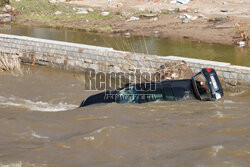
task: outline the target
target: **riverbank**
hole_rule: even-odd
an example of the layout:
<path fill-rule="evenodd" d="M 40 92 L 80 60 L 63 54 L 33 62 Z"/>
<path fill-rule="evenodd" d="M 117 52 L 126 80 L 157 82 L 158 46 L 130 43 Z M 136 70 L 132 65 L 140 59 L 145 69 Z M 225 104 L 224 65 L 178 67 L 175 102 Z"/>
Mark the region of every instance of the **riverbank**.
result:
<path fill-rule="evenodd" d="M 77 1 L 65 3 L 49 3 L 45 0 L 32 1 L 22 0 L 19 2 L 13 2 L 12 5 L 20 11 L 14 18 L 14 24 L 34 26 L 38 26 L 58 28 L 65 28 L 81 30 L 92 32 L 113 33 L 119 33 L 123 35 L 128 35 L 155 36 L 165 38 L 186 38 L 201 42 L 212 43 L 216 43 L 232 45 L 242 40 L 242 32 L 250 34 L 249 10 L 250 2 L 243 1 L 237 2 L 226 0 L 219 0 L 215 2 L 197 1 L 191 1 L 187 4 L 170 4 L 170 1 L 158 2 L 124 1 L 113 1 L 109 4 L 105 1 L 98 0 L 90 1 Z M 225 12 L 220 11 L 225 9 L 229 9 Z"/>

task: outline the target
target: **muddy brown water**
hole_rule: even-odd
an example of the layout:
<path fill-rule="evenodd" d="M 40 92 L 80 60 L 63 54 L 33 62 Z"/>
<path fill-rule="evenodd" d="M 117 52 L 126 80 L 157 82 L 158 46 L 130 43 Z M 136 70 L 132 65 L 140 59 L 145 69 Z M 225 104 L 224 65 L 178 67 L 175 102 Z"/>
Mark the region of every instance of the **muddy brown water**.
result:
<path fill-rule="evenodd" d="M 244 48 L 239 48 L 236 46 L 223 45 L 213 44 L 209 44 L 194 42 L 189 40 L 181 39 L 171 39 L 152 37 L 132 37 L 128 38 L 120 35 L 109 35 L 109 36 L 102 34 L 93 34 L 79 31 L 69 30 L 46 28 L 31 27 L 12 25 L 0 25 L 0 33 L 4 33 L 16 35 L 21 35 L 39 38 L 49 39 L 63 41 L 78 43 L 101 46 L 110 47 L 119 50 L 125 51 L 138 52 L 163 56 L 177 56 L 217 61 L 224 62 L 228 62 L 234 65 L 246 66 L 250 67 L 250 49 Z"/>
<path fill-rule="evenodd" d="M 0 72 L 0 166 L 58 166 L 62 167 L 75 166 L 114 167 L 118 166 L 145 167 L 178 167 L 182 166 L 189 167 L 247 167 L 250 163 L 250 92 L 228 93 L 218 102 L 203 102 L 195 100 L 172 102 L 158 102 L 142 104 L 112 104 L 97 106 L 93 105 L 85 108 L 77 108 L 83 99 L 96 92 L 84 91 L 83 75 L 42 67 L 24 66 L 24 75 L 18 75 L 7 72 Z"/>

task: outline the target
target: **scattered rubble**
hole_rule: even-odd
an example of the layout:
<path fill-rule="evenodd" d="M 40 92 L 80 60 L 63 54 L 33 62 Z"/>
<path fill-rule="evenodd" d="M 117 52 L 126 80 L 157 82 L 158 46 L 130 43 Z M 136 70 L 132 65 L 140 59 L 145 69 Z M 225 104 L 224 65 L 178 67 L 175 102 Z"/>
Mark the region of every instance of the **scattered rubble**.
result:
<path fill-rule="evenodd" d="M 207 21 L 215 24 L 222 24 L 230 21 L 230 18 L 228 17 L 214 17 L 216 18 L 211 18 Z"/>

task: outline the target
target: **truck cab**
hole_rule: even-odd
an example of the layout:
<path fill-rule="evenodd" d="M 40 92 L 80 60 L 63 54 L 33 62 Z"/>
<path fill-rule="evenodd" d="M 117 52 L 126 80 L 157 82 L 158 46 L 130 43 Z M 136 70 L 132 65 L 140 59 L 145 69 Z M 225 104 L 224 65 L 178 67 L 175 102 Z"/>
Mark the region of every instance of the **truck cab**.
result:
<path fill-rule="evenodd" d="M 110 103 L 114 102 L 119 103 L 143 103 L 157 101 L 172 101 L 193 99 L 197 99 L 203 101 L 213 101 L 218 100 L 224 95 L 222 87 L 219 79 L 214 69 L 210 68 L 202 68 L 201 71 L 194 75 L 191 79 L 175 80 L 166 80 L 159 82 L 151 82 L 139 83 L 131 85 L 132 84 L 126 84 L 126 86 L 122 88 L 113 90 L 108 90 L 91 96 L 81 103 L 80 107 L 84 107 L 90 105 L 100 103 Z"/>

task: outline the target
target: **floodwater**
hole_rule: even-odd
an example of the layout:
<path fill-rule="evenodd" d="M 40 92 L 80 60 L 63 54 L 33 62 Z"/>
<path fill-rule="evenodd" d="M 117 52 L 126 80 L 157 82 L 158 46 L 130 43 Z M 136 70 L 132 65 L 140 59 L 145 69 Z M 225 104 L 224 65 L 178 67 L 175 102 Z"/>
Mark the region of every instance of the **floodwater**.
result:
<path fill-rule="evenodd" d="M 119 50 L 135 52 L 139 52 L 149 54 L 153 54 L 163 56 L 177 56 L 217 61 L 224 62 L 228 62 L 234 65 L 246 66 L 250 67 L 250 49 L 244 48 L 239 48 L 236 46 L 223 45 L 213 44 L 208 44 L 193 42 L 189 40 L 181 39 L 166 39 L 154 37 L 131 37 L 129 38 L 118 35 L 109 36 L 101 34 L 93 34 L 79 31 L 45 28 L 30 27 L 20 26 L 1 25 L 0 29 L 0 33 L 4 33 L 8 34 L 29 36 L 32 37 L 48 39 L 71 42 L 78 43 L 101 46 L 110 47 Z"/>
<path fill-rule="evenodd" d="M 43 67 L 25 66 L 23 76 L 6 72 L 0 72 L 0 166 L 54 166 L 67 167 L 71 166 L 108 167 L 157 167 L 247 167 L 250 163 L 250 92 L 228 93 L 218 102 L 203 102 L 196 100 L 172 102 L 158 102 L 142 104 L 111 104 L 99 106 L 94 105 L 84 108 L 77 108 L 81 101 L 89 95 L 95 93 L 84 90 L 83 75 Z"/>

